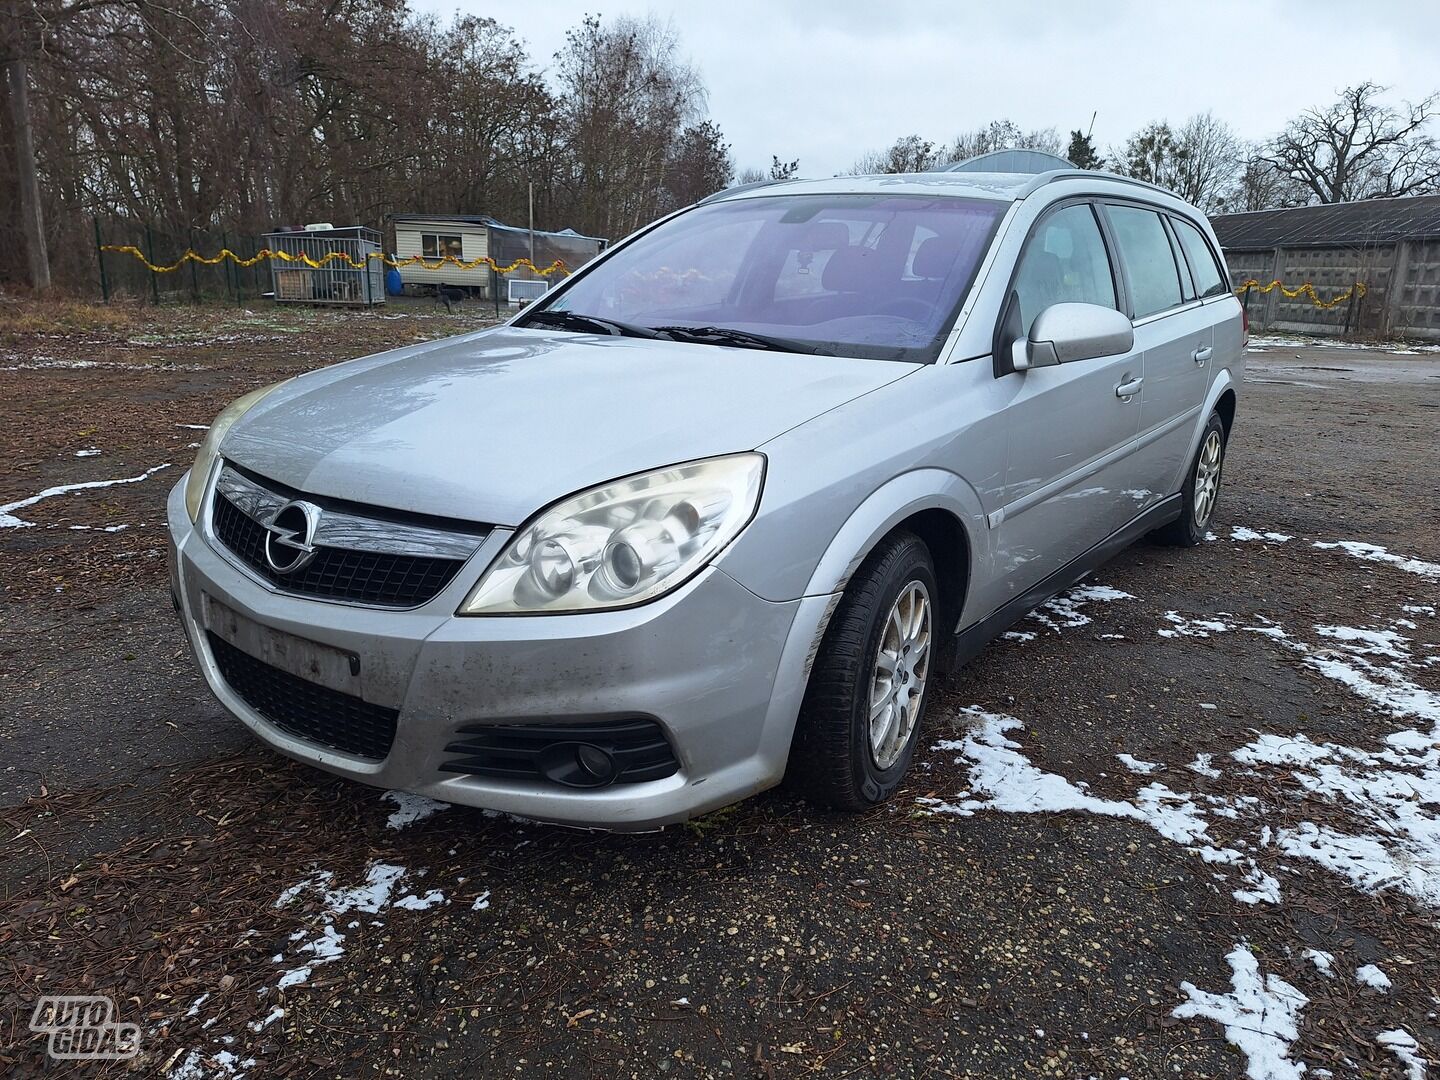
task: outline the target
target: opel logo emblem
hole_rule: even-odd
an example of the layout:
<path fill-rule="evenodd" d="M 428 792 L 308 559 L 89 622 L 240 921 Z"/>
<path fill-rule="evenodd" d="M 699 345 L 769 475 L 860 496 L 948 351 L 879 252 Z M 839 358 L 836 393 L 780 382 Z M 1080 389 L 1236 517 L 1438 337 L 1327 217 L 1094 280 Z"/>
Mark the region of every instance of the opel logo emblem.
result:
<path fill-rule="evenodd" d="M 313 543 L 320 516 L 320 509 L 311 503 L 300 501 L 292 501 L 281 506 L 266 527 L 264 553 L 267 565 L 278 574 L 289 574 L 300 570 L 314 558 L 316 549 Z"/>

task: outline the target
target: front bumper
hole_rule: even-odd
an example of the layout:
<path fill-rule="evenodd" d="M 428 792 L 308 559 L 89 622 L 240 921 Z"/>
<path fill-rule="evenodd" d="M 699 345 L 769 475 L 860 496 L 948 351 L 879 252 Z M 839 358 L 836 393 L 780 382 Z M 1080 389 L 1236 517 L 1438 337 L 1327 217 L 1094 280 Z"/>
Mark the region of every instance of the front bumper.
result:
<path fill-rule="evenodd" d="M 506 538 L 497 534 L 437 597 L 417 609 L 392 611 L 280 594 L 221 554 L 218 543 L 191 525 L 184 505 L 182 476 L 168 502 L 172 585 L 183 624 L 207 683 L 221 703 L 262 739 L 287 756 L 365 783 L 557 823 L 628 831 L 660 827 L 725 805 L 777 783 L 784 772 L 793 727 L 828 598 L 812 597 L 780 604 L 762 600 L 714 566 L 661 600 L 629 610 L 531 617 L 455 617 L 454 611 Z M 358 695 L 369 703 L 398 710 L 395 739 L 383 761 L 355 757 L 288 734 L 247 705 L 222 678 L 206 636 L 203 614 L 206 596 L 257 624 L 359 656 Z M 565 723 L 637 715 L 655 718 L 663 729 L 679 762 L 679 771 L 662 779 L 580 790 L 541 780 L 498 779 L 442 772 L 445 748 L 465 725 Z"/>

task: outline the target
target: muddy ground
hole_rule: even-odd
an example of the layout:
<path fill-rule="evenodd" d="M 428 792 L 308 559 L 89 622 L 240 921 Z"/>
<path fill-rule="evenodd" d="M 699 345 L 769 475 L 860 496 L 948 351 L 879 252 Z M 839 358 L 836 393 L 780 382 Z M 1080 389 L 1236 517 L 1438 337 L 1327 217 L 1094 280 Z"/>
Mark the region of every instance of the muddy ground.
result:
<path fill-rule="evenodd" d="M 0 524 L 0 641 L 0 1066 L 21 1075 L 65 1073 L 26 1026 L 40 993 L 107 993 L 144 1034 L 137 1063 L 70 1065 L 76 1075 L 252 1076 L 626 1076 L 1243 1077 L 1417 1077 L 1440 1053 L 1440 506 L 1440 353 L 1256 341 L 1212 541 L 1186 552 L 1140 544 L 993 645 L 932 699 L 913 778 L 890 805 L 859 818 L 820 813 L 783 789 L 660 835 L 597 836 L 387 795 L 287 762 L 255 742 L 207 695 L 171 613 L 164 574 L 163 503 L 211 416 L 238 394 L 314 366 L 483 324 L 483 313 L 413 307 L 374 314 L 220 309 L 7 309 L 0 316 Z M 56 485 L 131 479 L 19 505 Z"/>

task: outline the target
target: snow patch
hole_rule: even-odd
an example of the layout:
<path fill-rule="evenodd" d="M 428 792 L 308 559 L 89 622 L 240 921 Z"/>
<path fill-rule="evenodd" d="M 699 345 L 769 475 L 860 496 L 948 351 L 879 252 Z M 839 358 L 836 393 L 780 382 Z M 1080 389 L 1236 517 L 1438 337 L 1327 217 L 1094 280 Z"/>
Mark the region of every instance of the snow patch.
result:
<path fill-rule="evenodd" d="M 1105 585 L 1079 585 L 1060 594 L 1029 613 L 1028 618 L 1038 621 L 1055 632 L 1086 625 L 1094 620 L 1083 609 L 1085 605 L 1092 602 L 1108 602 L 1124 599 L 1135 599 L 1132 595 Z"/>
<path fill-rule="evenodd" d="M 1382 546 L 1355 541 L 1322 542 L 1317 541 L 1312 544 L 1317 548 L 1327 550 L 1340 549 L 1360 559 L 1388 564 L 1410 573 L 1432 578 L 1440 578 L 1440 564 L 1394 554 Z"/>
<path fill-rule="evenodd" d="M 394 907 L 409 910 L 425 910 L 439 904 L 448 904 L 449 902 L 440 890 L 428 890 L 424 895 L 408 894 L 395 902 Z"/>
<path fill-rule="evenodd" d="M 269 1026 L 276 1021 L 284 1017 L 286 1011 L 283 1006 L 276 1005 L 267 1016 L 248 1025 L 250 1031 L 257 1033 Z"/>
<path fill-rule="evenodd" d="M 449 808 L 450 804 L 407 792 L 394 790 L 384 792 L 381 798 L 396 805 L 398 809 L 391 813 L 387 820 L 387 826 L 392 829 L 401 829 L 416 822 L 423 820 Z"/>
<path fill-rule="evenodd" d="M 242 1080 L 257 1063 L 253 1057 L 240 1060 L 230 1051 L 222 1049 L 207 1057 L 201 1050 L 190 1050 L 182 1060 L 167 1073 L 167 1080 Z"/>
<path fill-rule="evenodd" d="M 1284 543 L 1292 540 L 1293 536 L 1276 532 L 1261 532 L 1242 526 L 1232 526 L 1230 540 L 1239 542 L 1260 541 L 1275 543 Z"/>
<path fill-rule="evenodd" d="M 1368 964 L 1357 968 L 1355 972 L 1356 979 L 1362 984 L 1383 993 L 1387 993 L 1392 986 L 1392 982 L 1386 973 L 1375 964 Z"/>
<path fill-rule="evenodd" d="M 1246 902 L 1279 901 L 1279 883 L 1259 871 L 1252 859 L 1233 849 L 1217 847 L 1208 835 L 1204 812 L 1189 795 L 1177 793 L 1159 782 L 1142 787 L 1131 801 L 1103 798 L 1090 794 L 1085 786 L 1035 767 L 1006 733 L 1024 726 L 1018 719 L 971 706 L 959 711 L 973 722 L 969 733 L 960 740 L 941 740 L 934 749 L 960 753 L 957 763 L 969 764 L 969 789 L 956 803 L 925 796 L 918 801 L 932 811 L 969 816 L 982 811 L 1021 813 L 1085 812 L 1142 822 L 1165 838 L 1191 849 L 1207 862 L 1237 866 L 1246 877 Z"/>
<path fill-rule="evenodd" d="M 83 482 L 54 486 L 32 496 L 0 506 L 0 528 L 14 528 L 33 527 L 33 522 L 25 521 L 13 515 L 13 511 L 24 508 L 53 497 L 77 491 L 141 482 L 158 472 L 171 467 L 171 463 L 165 463 L 149 469 L 137 476 L 108 480 Z"/>
<path fill-rule="evenodd" d="M 1419 1043 L 1405 1028 L 1397 1028 L 1376 1034 L 1376 1043 L 1388 1048 L 1406 1068 L 1407 1080 L 1426 1080 L 1428 1060 L 1419 1054 Z"/>
<path fill-rule="evenodd" d="M 291 940 L 305 939 L 294 950 L 303 963 L 282 973 L 276 987 L 281 990 L 309 981 L 315 967 L 332 962 L 344 955 L 345 934 L 336 929 L 335 922 L 350 912 L 377 914 L 391 906 L 402 906 L 391 900 L 409 873 L 402 866 L 372 861 L 367 867 L 364 881 L 356 886 L 338 888 L 332 887 L 334 876 L 331 871 L 319 871 L 282 891 L 273 905 L 278 908 L 289 906 L 305 892 L 319 892 L 320 906 L 318 933 L 311 937 L 306 929 L 298 930 Z M 421 910 L 445 899 L 436 890 L 422 898 L 410 895 L 404 899 L 412 902 L 402 905 L 414 910 Z M 283 953 L 276 962 L 284 962 Z M 439 898 L 425 902 L 432 895 Z"/>
<path fill-rule="evenodd" d="M 1173 638 L 1180 637 L 1191 637 L 1206 638 L 1214 634 L 1231 631 L 1232 627 L 1228 624 L 1221 621 L 1209 619 L 1191 619 L 1183 617 L 1175 610 L 1164 612 L 1163 617 L 1172 624 L 1170 628 L 1159 628 L 1158 633 L 1163 637 Z"/>
<path fill-rule="evenodd" d="M 1214 757 L 1213 753 L 1199 753 L 1194 761 L 1186 767 L 1200 775 L 1216 779 L 1222 775 L 1221 771 L 1213 767 L 1211 763 Z"/>
<path fill-rule="evenodd" d="M 1116 754 L 1116 758 L 1131 771 L 1140 774 L 1149 774 L 1164 768 L 1163 764 L 1144 761 L 1124 753 Z"/>
<path fill-rule="evenodd" d="M 1171 1014 L 1180 1019 L 1203 1018 L 1212 1020 L 1224 1026 L 1226 1040 L 1242 1052 L 1247 1060 L 1246 1075 L 1253 1080 L 1300 1080 L 1306 1068 L 1305 1063 L 1290 1058 L 1291 1046 L 1297 1037 L 1300 1013 L 1309 1000 L 1297 989 L 1275 975 L 1261 975 L 1258 963 L 1253 953 L 1241 942 L 1226 957 L 1232 971 L 1232 991 L 1222 994 L 1204 991 L 1187 981 L 1180 984 L 1189 999 L 1175 1008 Z"/>
<path fill-rule="evenodd" d="M 1302 955 L 1307 959 L 1311 960 L 1319 971 L 1328 977 L 1334 977 L 1333 964 L 1334 957 L 1330 952 L 1306 947 Z"/>

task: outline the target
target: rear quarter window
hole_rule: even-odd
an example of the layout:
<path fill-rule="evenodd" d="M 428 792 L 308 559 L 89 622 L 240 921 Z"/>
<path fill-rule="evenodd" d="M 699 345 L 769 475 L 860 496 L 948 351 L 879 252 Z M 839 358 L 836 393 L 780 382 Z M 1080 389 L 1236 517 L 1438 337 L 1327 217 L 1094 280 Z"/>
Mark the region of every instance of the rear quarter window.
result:
<path fill-rule="evenodd" d="M 1224 294 L 1228 289 L 1224 276 L 1211 248 L 1197 228 L 1183 219 L 1171 218 L 1174 230 L 1190 269 L 1199 297 L 1206 298 Z"/>

